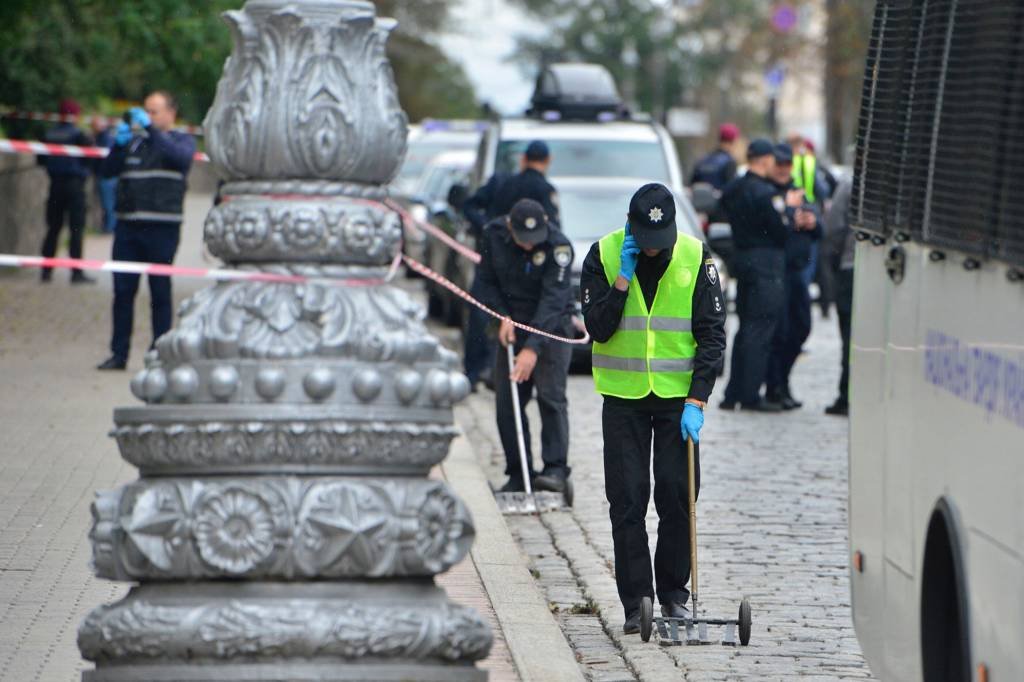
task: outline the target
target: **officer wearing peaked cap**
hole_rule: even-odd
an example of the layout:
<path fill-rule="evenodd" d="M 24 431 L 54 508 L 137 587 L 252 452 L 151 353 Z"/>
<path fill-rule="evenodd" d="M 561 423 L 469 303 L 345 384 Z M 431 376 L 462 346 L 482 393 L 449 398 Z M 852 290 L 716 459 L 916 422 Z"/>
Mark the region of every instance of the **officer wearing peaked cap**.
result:
<path fill-rule="evenodd" d="M 497 218 L 487 225 L 481 240 L 481 261 L 477 269 L 479 299 L 487 306 L 519 323 L 559 336 L 569 336 L 573 311 L 571 289 L 571 268 L 574 257 L 571 243 L 550 221 L 542 205 L 531 199 L 521 199 L 513 205 L 508 215 Z M 526 489 L 519 459 L 514 410 L 509 382 L 517 382 L 520 403 L 524 408 L 536 392 L 542 425 L 541 441 L 544 470 L 535 477 L 532 467 L 529 425 L 524 412 L 522 417 L 529 472 L 535 489 L 564 492 L 570 469 L 567 462 L 569 431 L 566 385 L 572 350 L 570 345 L 517 329 L 506 320 L 501 323 L 499 341 L 503 347 L 512 344 L 516 352 L 513 367 L 509 368 L 506 352 L 497 353 L 495 368 L 496 419 L 507 463 L 506 474 L 510 477 L 501 492 L 518 492 Z"/>
<path fill-rule="evenodd" d="M 700 240 L 675 230 L 675 198 L 665 186 L 653 182 L 640 188 L 630 201 L 627 226 L 609 234 L 592 246 L 582 268 L 581 293 L 585 324 L 594 341 L 592 361 L 595 389 L 604 396 L 602 416 L 605 480 L 614 545 L 616 584 L 626 617 L 624 631 L 628 634 L 638 632 L 640 599 L 657 595 L 664 615 L 685 617 L 689 574 L 688 472 L 685 439 L 693 439 L 699 489 L 699 436 L 703 421 L 703 410 L 713 388 L 725 344 L 725 308 L 715 263 Z M 652 572 L 645 521 L 651 490 L 650 477 L 653 439 L 654 501 L 659 516 L 658 541 Z"/>

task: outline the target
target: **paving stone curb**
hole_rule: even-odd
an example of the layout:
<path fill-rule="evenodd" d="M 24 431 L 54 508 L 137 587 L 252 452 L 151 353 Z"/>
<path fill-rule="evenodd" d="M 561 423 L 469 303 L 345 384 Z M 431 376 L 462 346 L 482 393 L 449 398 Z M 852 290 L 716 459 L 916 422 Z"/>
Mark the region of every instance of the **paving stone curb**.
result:
<path fill-rule="evenodd" d="M 486 477 L 465 437 L 458 437 L 453 441 L 448 458 L 441 465 L 444 476 L 455 489 L 472 514 L 476 531 L 471 557 L 488 594 L 519 675 L 524 682 L 583 682 L 585 677 L 560 627 L 549 610 L 547 603 L 527 567 L 527 560 L 512 536 L 496 504 Z"/>

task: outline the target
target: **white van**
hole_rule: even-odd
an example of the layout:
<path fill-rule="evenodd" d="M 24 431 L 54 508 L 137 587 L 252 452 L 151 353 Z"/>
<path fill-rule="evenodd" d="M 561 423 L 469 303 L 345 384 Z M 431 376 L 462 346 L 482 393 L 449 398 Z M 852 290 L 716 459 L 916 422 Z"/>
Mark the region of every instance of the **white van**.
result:
<path fill-rule="evenodd" d="M 1024 194 L 1020 187 L 1024 161 L 1024 53 L 1019 49 L 1024 3 L 981 1 L 880 0 L 877 5 L 866 67 L 850 222 L 857 233 L 851 363 L 850 502 L 849 516 L 853 615 L 857 634 L 873 672 L 882 680 L 1024 681 Z"/>

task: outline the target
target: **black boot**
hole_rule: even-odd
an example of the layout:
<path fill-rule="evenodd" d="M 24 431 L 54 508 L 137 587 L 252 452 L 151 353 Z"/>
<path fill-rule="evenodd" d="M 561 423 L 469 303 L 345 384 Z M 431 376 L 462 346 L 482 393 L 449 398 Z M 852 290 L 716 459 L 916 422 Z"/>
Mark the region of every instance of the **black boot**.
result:
<path fill-rule="evenodd" d="M 500 493 L 506 493 L 525 492 L 525 485 L 521 475 L 512 475 L 502 487 L 496 491 Z"/>
<path fill-rule="evenodd" d="M 76 285 L 95 284 L 96 280 L 94 278 L 87 276 L 82 270 L 73 270 L 71 276 L 70 283 Z"/>
<path fill-rule="evenodd" d="M 97 366 L 97 370 L 124 370 L 126 367 L 126 360 L 113 355 Z"/>
<path fill-rule="evenodd" d="M 547 491 L 559 493 L 565 493 L 568 476 L 568 471 L 564 468 L 545 467 L 542 473 L 533 479 L 533 486 L 535 490 Z"/>
<path fill-rule="evenodd" d="M 839 397 L 834 403 L 825 409 L 825 414 L 836 416 L 847 416 L 849 413 L 849 406 L 848 402 L 845 398 Z"/>
<path fill-rule="evenodd" d="M 780 403 L 782 406 L 783 410 L 791 410 L 800 408 L 803 406 L 802 402 L 795 399 L 792 395 L 787 384 L 780 390 Z"/>

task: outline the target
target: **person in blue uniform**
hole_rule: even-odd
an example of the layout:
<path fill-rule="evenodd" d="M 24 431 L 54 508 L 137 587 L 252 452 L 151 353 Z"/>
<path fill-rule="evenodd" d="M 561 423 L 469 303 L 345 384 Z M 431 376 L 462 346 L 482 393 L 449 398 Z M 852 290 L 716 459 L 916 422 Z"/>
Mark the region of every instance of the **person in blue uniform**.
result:
<path fill-rule="evenodd" d="M 737 283 L 736 308 L 740 324 L 733 341 L 731 369 L 721 408 L 734 409 L 738 404 L 742 409 L 770 412 L 782 411 L 781 405 L 764 399 L 760 392 L 765 380 L 773 336 L 784 307 L 785 245 L 792 228 L 787 207 L 795 208 L 803 204 L 802 191 L 790 191 L 783 198 L 771 180 L 775 162 L 773 144 L 765 139 L 755 139 L 747 146 L 748 172 L 728 185 L 722 195 L 721 206 L 729 217 L 735 250 L 732 267 Z"/>
<path fill-rule="evenodd" d="M 104 177 L 118 177 L 116 209 L 118 221 L 115 233 L 112 257 L 117 260 L 172 264 L 179 241 L 187 176 L 196 150 L 193 136 L 173 130 L 178 108 L 173 97 L 165 91 L 156 91 L 147 97 L 142 108 L 133 108 L 130 112 L 132 123 L 122 122 L 117 128 L 114 146 L 102 164 L 100 174 Z M 111 356 L 97 367 L 102 370 L 119 370 L 126 368 L 133 325 L 133 309 L 140 276 L 132 273 L 115 273 L 112 336 L 110 346 Z M 153 342 L 171 328 L 172 304 L 170 277 L 148 275 L 150 293 Z"/>
<path fill-rule="evenodd" d="M 513 346 L 515 353 L 513 366 L 509 367 L 506 352 L 497 352 L 494 373 L 497 424 L 506 459 L 506 473 L 509 477 L 500 492 L 516 492 L 525 490 L 525 476 L 530 475 L 534 489 L 564 492 L 570 471 L 568 464 L 569 427 L 566 385 L 571 356 L 570 345 L 517 329 L 507 319 L 501 323 L 498 339 L 502 347 Z M 571 267 L 574 253 L 569 239 L 552 226 L 541 204 L 531 199 L 521 199 L 513 205 L 508 215 L 493 220 L 485 228 L 480 245 L 481 261 L 478 267 L 478 292 L 480 301 L 497 312 L 517 322 L 560 336 L 569 336 L 573 309 L 571 290 Z M 532 462 L 529 423 L 525 415 L 525 407 L 535 392 L 542 423 L 541 439 L 543 471 L 535 477 Z M 521 471 L 510 382 L 517 383 L 529 471 Z"/>
<path fill-rule="evenodd" d="M 533 140 L 527 147 L 520 161 L 520 172 L 514 176 L 498 172 L 464 202 L 462 210 L 470 224 L 471 232 L 479 244 L 485 226 L 495 218 L 509 214 L 513 205 L 522 199 L 532 199 L 541 205 L 550 222 L 557 223 L 559 219 L 556 190 L 546 178 L 552 159 L 548 145 L 540 140 Z M 464 369 L 471 386 L 475 387 L 478 381 L 484 379 L 494 363 L 494 343 L 486 334 L 489 319 L 486 314 L 473 306 L 469 312 L 469 317 L 464 345 Z M 476 276 L 471 287 L 471 294 L 478 295 Z"/>
<path fill-rule="evenodd" d="M 797 409 L 803 405 L 792 396 L 789 380 L 792 369 L 811 330 L 811 302 L 807 283 L 804 274 L 812 260 L 813 250 L 823 236 L 816 205 L 805 202 L 802 207 L 786 207 L 786 215 L 790 230 L 785 245 L 784 308 L 774 334 L 766 378 L 765 400 L 781 406 L 783 410 Z M 795 189 L 793 181 L 793 151 L 789 144 L 781 143 L 774 148 L 775 166 L 771 176 L 778 189 L 777 196 L 784 198 L 788 191 Z"/>
<path fill-rule="evenodd" d="M 46 206 L 47 231 L 41 249 L 42 257 L 55 257 L 60 234 L 66 217 L 70 232 L 69 253 L 71 258 L 81 259 L 86 209 L 85 184 L 90 170 L 88 161 L 82 158 L 49 155 L 40 157 L 40 162 L 45 168 L 51 181 Z M 72 122 L 62 122 L 47 131 L 43 138 L 46 143 L 82 146 L 91 146 L 92 139 Z M 59 106 L 60 115 L 76 116 L 81 112 L 78 103 L 72 99 L 64 99 Z M 71 274 L 71 284 L 87 284 L 95 281 L 79 269 L 72 269 Z M 43 268 L 41 272 L 41 282 L 49 282 L 52 277 L 52 268 Z"/>

